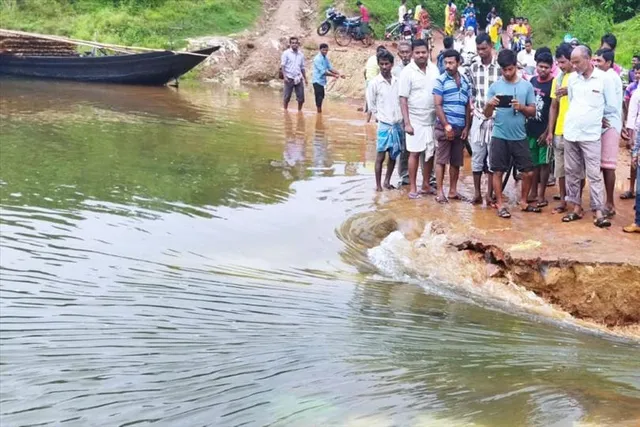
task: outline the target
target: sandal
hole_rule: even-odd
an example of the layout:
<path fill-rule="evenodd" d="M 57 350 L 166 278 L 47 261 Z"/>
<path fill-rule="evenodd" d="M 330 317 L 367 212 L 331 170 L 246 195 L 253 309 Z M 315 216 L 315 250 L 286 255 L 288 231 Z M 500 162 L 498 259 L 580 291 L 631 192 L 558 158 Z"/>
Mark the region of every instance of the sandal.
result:
<path fill-rule="evenodd" d="M 635 195 L 630 191 L 626 191 L 621 194 L 620 195 L 620 199 L 627 200 L 627 199 L 631 199 L 635 198 Z"/>
<path fill-rule="evenodd" d="M 527 205 L 526 208 L 521 208 L 522 213 L 523 212 L 530 213 L 541 213 L 542 211 L 543 210 L 539 207 L 536 207 L 531 205 Z"/>
<path fill-rule="evenodd" d="M 616 215 L 616 211 L 615 210 L 611 210 L 605 209 L 603 211 L 603 215 L 604 217 L 609 219 L 614 217 Z"/>
<path fill-rule="evenodd" d="M 562 222 L 567 223 L 579 220 L 583 218 L 583 216 L 582 214 L 578 214 L 574 212 L 570 212 L 570 213 L 566 215 L 562 218 Z"/>
<path fill-rule="evenodd" d="M 552 211 L 553 214 L 559 214 L 567 212 L 567 207 L 565 206 L 556 206 Z"/>
<path fill-rule="evenodd" d="M 438 196 L 437 198 L 436 196 L 436 201 L 441 204 L 445 204 L 448 203 L 448 199 L 447 198 L 442 196 Z"/>
<path fill-rule="evenodd" d="M 409 194 L 408 192 L 408 197 L 410 200 L 414 200 L 422 198 L 420 197 L 422 196 L 418 193 L 410 192 Z"/>
<path fill-rule="evenodd" d="M 454 196 L 450 196 L 449 199 L 450 200 L 465 201 L 469 201 L 465 197 L 459 194 L 455 194 Z"/>
<path fill-rule="evenodd" d="M 500 209 L 499 208 L 498 215 L 501 218 L 507 219 L 511 218 L 511 214 L 510 213 L 506 207 L 504 207 Z"/>
<path fill-rule="evenodd" d="M 606 228 L 611 226 L 612 225 L 608 218 L 604 217 L 602 217 L 594 220 L 594 225 L 595 225 L 600 228 Z"/>
<path fill-rule="evenodd" d="M 549 202 L 547 200 L 543 200 L 545 201 L 539 202 L 536 205 L 536 207 L 541 208 L 547 207 L 549 204 Z"/>

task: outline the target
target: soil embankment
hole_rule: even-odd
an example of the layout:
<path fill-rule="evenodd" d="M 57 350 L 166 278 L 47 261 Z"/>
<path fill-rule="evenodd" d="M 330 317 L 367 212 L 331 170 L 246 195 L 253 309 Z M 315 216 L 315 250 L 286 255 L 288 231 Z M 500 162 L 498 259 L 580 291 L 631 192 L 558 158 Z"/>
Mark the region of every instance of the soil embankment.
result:
<path fill-rule="evenodd" d="M 202 76 L 206 80 L 235 84 L 246 83 L 268 84 L 277 88 L 282 84 L 278 77 L 281 52 L 287 48 L 289 37 L 296 36 L 300 38 L 307 63 L 308 76 L 311 76 L 311 61 L 318 51 L 319 44 L 324 42 L 330 45 L 329 56 L 333 66 L 348 77 L 329 82 L 327 86 L 327 97 L 362 98 L 364 90 L 363 74 L 364 66 L 368 57 L 375 53 L 375 48 L 382 43 L 395 53 L 395 43 L 379 41 L 370 47 L 366 47 L 360 42 L 353 41 L 349 47 L 341 47 L 337 45 L 331 32 L 325 36 L 317 36 L 316 29 L 319 20 L 317 7 L 316 0 L 265 0 L 264 17 L 253 31 L 248 31 L 227 37 L 205 37 L 189 40 L 189 47 L 193 49 L 200 48 L 210 45 L 222 45 L 221 49 L 206 61 Z M 442 39 L 441 34 L 436 34 L 436 51 L 441 47 Z"/>

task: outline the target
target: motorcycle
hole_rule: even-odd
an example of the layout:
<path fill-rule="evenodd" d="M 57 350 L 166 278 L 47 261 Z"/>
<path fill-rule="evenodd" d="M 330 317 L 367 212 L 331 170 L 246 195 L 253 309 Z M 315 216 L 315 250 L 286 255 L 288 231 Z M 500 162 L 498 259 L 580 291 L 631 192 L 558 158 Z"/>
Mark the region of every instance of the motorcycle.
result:
<path fill-rule="evenodd" d="M 412 11 L 410 10 L 406 15 L 405 13 L 403 22 L 397 22 L 390 25 L 385 28 L 385 39 L 393 41 L 404 40 L 412 42 L 417 36 L 418 27 L 416 22 L 411 19 Z"/>
<path fill-rule="evenodd" d="M 339 27 L 342 26 L 347 18 L 343 14 L 339 12 L 333 7 L 329 7 L 325 13 L 326 18 L 320 25 L 317 29 L 317 34 L 321 36 L 326 35 L 333 27 L 334 31 Z"/>
<path fill-rule="evenodd" d="M 352 40 L 362 41 L 365 46 L 371 46 L 376 38 L 373 28 L 370 27 L 367 35 L 363 34 L 360 28 L 361 26 L 361 17 L 355 17 L 353 18 L 348 18 L 338 27 L 334 30 L 334 36 L 337 44 L 342 47 L 348 46 Z"/>

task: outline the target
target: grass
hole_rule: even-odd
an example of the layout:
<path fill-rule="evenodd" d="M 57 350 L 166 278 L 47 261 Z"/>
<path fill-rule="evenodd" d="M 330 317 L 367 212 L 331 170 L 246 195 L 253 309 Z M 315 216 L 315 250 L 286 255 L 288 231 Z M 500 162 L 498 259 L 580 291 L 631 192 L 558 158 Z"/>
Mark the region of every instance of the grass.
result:
<path fill-rule="evenodd" d="M 206 35 L 227 34 L 247 28 L 257 19 L 262 10 L 262 0 L 0 0 L 0 26 L 4 28 L 64 36 L 107 43 L 159 48 L 179 48 L 186 44 L 183 38 Z"/>

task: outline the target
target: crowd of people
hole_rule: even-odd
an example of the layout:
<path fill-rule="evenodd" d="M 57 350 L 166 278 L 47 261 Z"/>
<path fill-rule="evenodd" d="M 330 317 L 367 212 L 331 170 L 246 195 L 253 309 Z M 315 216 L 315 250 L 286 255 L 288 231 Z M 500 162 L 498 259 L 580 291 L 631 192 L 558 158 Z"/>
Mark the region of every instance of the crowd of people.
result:
<path fill-rule="evenodd" d="M 632 153 L 629 190 L 619 196 L 624 199 L 636 197 L 636 219 L 623 231 L 640 233 L 640 193 L 634 188 L 638 178 L 638 153 L 640 149 L 640 56 L 636 55 L 628 76 L 631 83 L 624 92 L 620 73 L 622 69 L 615 61 L 616 37 L 611 34 L 603 35 L 599 49 L 594 54 L 589 47 L 570 40 L 559 45 L 553 53 L 547 46 L 533 50 L 531 39 L 527 39 L 521 52 L 503 47 L 498 51 L 490 32 L 480 32 L 475 38 L 476 59 L 463 74 L 461 53 L 453 47 L 453 38 L 445 38 L 445 48 L 439 55 L 440 69 L 432 60 L 432 53 L 424 40 L 404 41 L 398 44 L 398 60 L 383 46 L 379 46 L 365 67 L 367 120 L 376 117 L 377 128 L 376 190 L 394 189 L 391 179 L 397 163 L 402 185 L 409 185 L 408 198 L 415 199 L 434 194 L 436 202 L 447 203 L 452 200 L 467 200 L 457 189 L 465 146 L 470 153 L 474 187 L 474 195 L 470 202 L 495 208 L 499 217 L 509 219 L 512 213 L 503 196 L 503 176 L 513 169 L 521 183 L 518 205 L 522 213 L 541 213 L 549 204 L 546 194 L 548 184 L 553 178 L 558 186 L 559 202 L 552 210 L 565 224 L 584 218 L 583 189 L 588 186 L 594 225 L 601 228 L 611 227 L 611 217 L 616 216 L 615 195 L 616 171 L 621 138 L 627 141 Z M 293 93 L 297 95 L 299 110 L 304 102 L 304 85 L 306 76 L 297 38 L 291 38 L 291 47 L 282 54 L 282 71 L 285 83 L 284 104 L 285 110 Z M 323 44 L 314 60 L 313 82 L 317 110 L 321 112 L 327 76 L 344 77 L 330 65 L 327 55 L 328 46 Z M 482 175 L 489 177 L 483 198 Z M 449 185 L 446 191 L 444 177 L 448 167 Z M 418 185 L 418 170 L 422 168 L 422 184 Z M 385 158 L 388 166 L 383 180 L 382 174 Z M 515 25 L 525 25 L 523 20 Z"/>
<path fill-rule="evenodd" d="M 533 51 L 530 40 L 521 55 L 508 48 L 497 51 L 489 34 L 482 33 L 475 37 L 478 60 L 469 67 L 468 74 L 461 73 L 461 54 L 450 46 L 441 53 L 443 72 L 431 60 L 427 45 L 421 40 L 399 45 L 397 65 L 390 52 L 380 45 L 376 55 L 380 73 L 371 79 L 366 96 L 370 112 L 378 121 L 376 172 L 377 191 L 394 188 L 390 179 L 399 158 L 398 171 L 403 183 L 409 185 L 409 198 L 414 199 L 433 194 L 438 203 L 467 199 L 458 192 L 457 185 L 466 142 L 470 147 L 474 189 L 473 203 L 494 207 L 501 218 L 511 218 L 511 212 L 502 195 L 504 174 L 515 168 L 522 183 L 518 206 L 523 213 L 541 213 L 549 204 L 546 194 L 551 175 L 557 183 L 560 201 L 551 211 L 566 223 L 584 218 L 582 190 L 588 186 L 594 225 L 603 228 L 611 226 L 611 218 L 616 215 L 615 196 L 616 171 L 621 137 L 633 146 L 629 190 L 619 196 L 624 199 L 633 196 L 640 146 L 640 125 L 638 81 L 640 77 L 640 57 L 636 56 L 629 76 L 631 83 L 625 92 L 615 61 L 616 38 L 611 33 L 602 37 L 600 48 L 594 53 L 585 45 L 563 43 L 553 52 L 545 46 Z M 640 232 L 640 195 L 636 194 L 636 221 L 623 229 L 628 232 Z M 444 175 L 449 168 L 449 188 L 444 190 Z M 482 175 L 488 175 L 487 187 L 483 198 Z M 418 186 L 417 174 L 422 164 L 422 184 Z M 532 75 L 528 76 L 522 68 L 533 66 Z M 387 168 L 383 181 L 381 172 L 386 158 Z M 435 184 L 430 176 L 435 169 Z"/>

